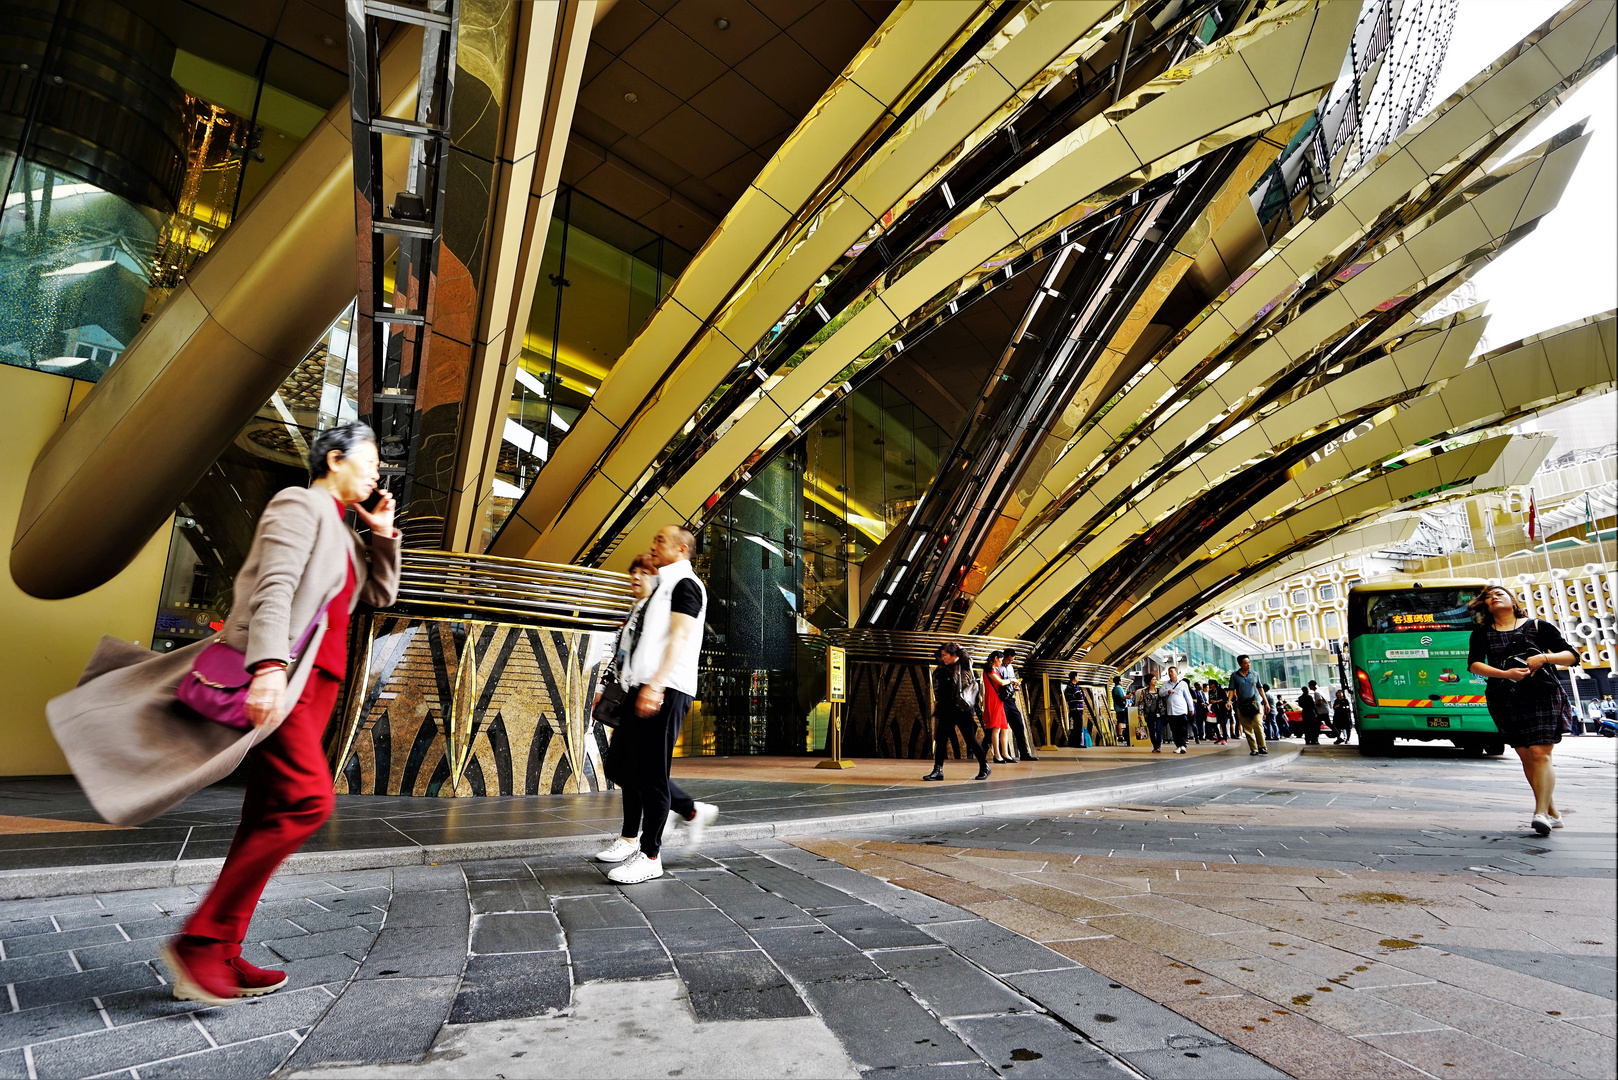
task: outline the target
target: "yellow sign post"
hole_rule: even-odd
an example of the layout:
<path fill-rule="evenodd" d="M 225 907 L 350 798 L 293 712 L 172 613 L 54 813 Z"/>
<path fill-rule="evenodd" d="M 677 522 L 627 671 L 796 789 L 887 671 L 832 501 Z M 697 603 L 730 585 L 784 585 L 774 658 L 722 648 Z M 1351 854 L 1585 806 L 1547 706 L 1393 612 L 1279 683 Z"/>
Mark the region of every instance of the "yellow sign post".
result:
<path fill-rule="evenodd" d="M 847 683 L 846 651 L 843 647 L 827 646 L 828 698 L 830 709 L 827 744 L 828 758 L 818 763 L 817 768 L 838 769 L 852 768 L 854 763 L 841 757 L 841 715 L 843 705 L 846 701 Z"/>

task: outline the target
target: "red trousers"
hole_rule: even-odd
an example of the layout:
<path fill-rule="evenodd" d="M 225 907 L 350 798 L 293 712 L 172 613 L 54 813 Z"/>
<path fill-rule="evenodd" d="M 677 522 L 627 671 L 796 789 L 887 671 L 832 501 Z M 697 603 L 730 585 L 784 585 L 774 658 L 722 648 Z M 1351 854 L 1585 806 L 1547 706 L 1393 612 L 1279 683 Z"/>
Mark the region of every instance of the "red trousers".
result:
<path fill-rule="evenodd" d="M 295 707 L 274 733 L 249 752 L 247 785 L 239 825 L 217 881 L 186 923 L 184 934 L 233 944 L 242 942 L 264 887 L 279 865 L 328 819 L 334 807 L 333 781 L 322 746 L 322 736 L 343 683 L 318 668 L 312 671 Z"/>

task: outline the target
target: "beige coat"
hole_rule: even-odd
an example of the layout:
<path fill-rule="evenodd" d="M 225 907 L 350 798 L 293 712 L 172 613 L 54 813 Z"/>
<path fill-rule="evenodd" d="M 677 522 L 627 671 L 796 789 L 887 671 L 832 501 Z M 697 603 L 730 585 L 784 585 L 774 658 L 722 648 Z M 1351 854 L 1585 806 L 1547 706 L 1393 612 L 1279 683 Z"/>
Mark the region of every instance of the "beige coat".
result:
<path fill-rule="evenodd" d="M 75 775 L 97 812 L 111 824 L 139 824 L 168 810 L 193 793 L 227 776 L 273 728 L 241 731 L 197 717 L 174 701 L 175 689 L 207 642 L 160 654 L 107 636 L 102 638 L 76 688 L 48 703 L 47 717 Z M 307 681 L 327 624 L 323 609 L 344 586 L 349 561 L 355 570 L 353 605 L 389 606 L 394 600 L 399 576 L 399 540 L 372 536 L 369 546 L 340 520 L 334 501 L 323 489 L 290 489 L 278 493 L 267 506 L 244 564 L 235 581 L 234 602 L 220 637 L 245 654 L 249 665 L 268 659 L 292 660 L 282 712 L 289 711 Z M 296 641 L 318 616 L 320 622 L 297 658 L 291 656 Z"/>

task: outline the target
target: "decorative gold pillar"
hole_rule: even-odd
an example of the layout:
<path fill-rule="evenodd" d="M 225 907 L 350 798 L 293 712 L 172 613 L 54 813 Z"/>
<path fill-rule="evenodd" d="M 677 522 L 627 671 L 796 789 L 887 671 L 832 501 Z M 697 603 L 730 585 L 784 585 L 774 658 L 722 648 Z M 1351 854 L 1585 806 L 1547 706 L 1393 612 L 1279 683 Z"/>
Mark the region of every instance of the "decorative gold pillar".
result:
<path fill-rule="evenodd" d="M 571 793 L 606 789 L 603 761 L 608 735 L 590 717 L 594 686 L 632 601 L 625 575 L 573 567 L 432 551 L 406 551 L 398 603 L 358 619 L 341 721 L 328 748 L 339 793 L 452 797 Z"/>

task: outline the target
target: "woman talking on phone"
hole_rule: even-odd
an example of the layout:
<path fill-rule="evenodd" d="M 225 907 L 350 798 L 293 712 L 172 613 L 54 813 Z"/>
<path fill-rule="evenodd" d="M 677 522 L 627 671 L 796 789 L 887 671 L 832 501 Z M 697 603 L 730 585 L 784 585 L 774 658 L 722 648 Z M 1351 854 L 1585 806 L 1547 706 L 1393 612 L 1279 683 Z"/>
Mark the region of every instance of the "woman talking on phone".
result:
<path fill-rule="evenodd" d="M 1563 826 L 1553 800 L 1555 778 L 1552 762 L 1552 750 L 1572 722 L 1574 713 L 1553 668 L 1575 664 L 1578 658 L 1557 627 L 1543 620 L 1531 619 L 1513 593 L 1494 584 L 1484 589 L 1467 605 L 1479 625 L 1471 634 L 1468 662 L 1470 672 L 1487 677 L 1485 696 L 1489 713 L 1505 740 L 1517 751 L 1536 800 L 1531 828 L 1542 837 Z"/>
<path fill-rule="evenodd" d="M 363 506 L 378 488 L 379 458 L 376 436 L 368 426 L 355 422 L 320 432 L 310 449 L 311 487 L 284 489 L 271 499 L 258 523 L 252 546 L 235 580 L 233 608 L 225 622 L 224 641 L 241 648 L 253 676 L 246 702 L 247 717 L 259 731 L 269 731 L 247 754 L 247 785 L 240 822 L 218 880 L 162 955 L 173 976 L 174 997 L 220 1004 L 277 990 L 288 980 L 284 972 L 259 969 L 239 956 L 241 943 L 263 888 L 277 867 L 329 818 L 334 805 L 333 782 L 321 741 L 346 674 L 349 615 L 359 601 L 382 608 L 393 603 L 399 577 L 399 551 L 393 494 L 383 491 L 371 510 Z M 345 524 L 345 511 L 351 508 L 370 531 L 369 544 Z"/>

